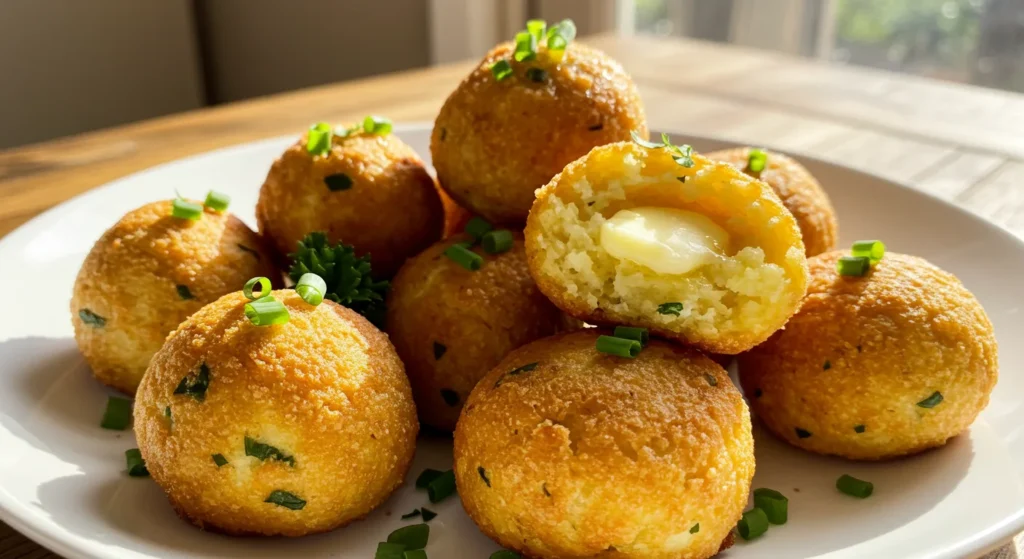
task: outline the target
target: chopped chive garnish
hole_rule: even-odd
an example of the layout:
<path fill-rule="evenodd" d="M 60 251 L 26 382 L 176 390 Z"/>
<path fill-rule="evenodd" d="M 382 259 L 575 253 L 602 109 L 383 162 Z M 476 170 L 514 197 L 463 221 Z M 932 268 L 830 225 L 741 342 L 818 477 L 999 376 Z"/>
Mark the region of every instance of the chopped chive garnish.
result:
<path fill-rule="evenodd" d="M 479 270 L 483 261 L 482 257 L 464 246 L 456 244 L 447 248 L 444 252 L 446 256 L 464 268 L 471 271 Z"/>
<path fill-rule="evenodd" d="M 420 509 L 423 518 L 425 522 L 428 522 L 437 516 L 437 513 L 425 507 Z"/>
<path fill-rule="evenodd" d="M 273 490 L 264 502 L 273 504 L 293 510 L 302 510 L 306 504 L 306 501 L 292 493 L 282 490 Z"/>
<path fill-rule="evenodd" d="M 248 436 L 244 436 L 244 443 L 245 455 L 254 457 L 264 462 L 269 459 L 284 462 L 294 467 L 295 463 L 294 457 L 286 454 L 274 446 L 259 441 Z"/>
<path fill-rule="evenodd" d="M 863 498 L 869 497 L 873 492 L 873 483 L 858 479 L 845 474 L 837 479 L 836 484 L 836 488 L 843 493 L 854 497 Z"/>
<path fill-rule="evenodd" d="M 374 559 L 404 559 L 405 546 L 401 544 L 384 542 L 379 542 L 375 554 Z"/>
<path fill-rule="evenodd" d="M 302 275 L 295 287 L 297 294 L 307 303 L 313 306 L 318 306 L 323 300 L 327 289 L 326 282 L 319 275 L 310 272 Z"/>
<path fill-rule="evenodd" d="M 785 524 L 788 519 L 788 498 L 779 492 L 768 488 L 759 488 L 754 490 L 753 494 L 754 506 L 764 511 L 768 520 L 771 524 L 780 525 Z"/>
<path fill-rule="evenodd" d="M 176 285 L 176 290 L 178 294 L 180 299 L 185 300 L 189 300 L 194 299 L 194 296 L 192 295 L 188 286 L 178 284 L 180 285 Z"/>
<path fill-rule="evenodd" d="M 489 559 L 521 559 L 521 555 L 515 551 L 507 550 L 500 550 L 493 553 L 489 556 Z"/>
<path fill-rule="evenodd" d="M 683 306 L 681 302 L 666 302 L 668 303 L 663 303 L 658 306 L 657 313 L 664 315 L 670 315 L 679 316 L 682 310 L 683 310 Z"/>
<path fill-rule="evenodd" d="M 801 439 L 803 439 L 811 437 L 813 435 L 810 432 L 801 428 L 795 428 L 795 432 L 797 437 Z"/>
<path fill-rule="evenodd" d="M 176 218 L 192 220 L 198 220 L 201 218 L 203 211 L 203 207 L 199 204 L 193 203 L 177 197 L 172 203 L 172 216 Z"/>
<path fill-rule="evenodd" d="M 212 190 L 211 189 L 208 193 L 204 203 L 204 206 L 218 212 L 222 212 L 228 209 L 231 200 L 230 196 L 226 194 Z"/>
<path fill-rule="evenodd" d="M 80 309 L 78 313 L 79 318 L 84 324 L 98 328 L 105 326 L 106 322 L 105 318 L 88 309 Z"/>
<path fill-rule="evenodd" d="M 500 377 L 496 382 L 494 386 L 496 388 L 500 386 L 504 382 L 507 377 L 511 376 L 515 376 L 520 374 L 524 372 L 528 372 L 534 370 L 538 366 L 539 362 L 533 362 L 516 368 L 506 373 Z"/>
<path fill-rule="evenodd" d="M 334 192 L 347 190 L 351 188 L 353 184 L 352 179 L 347 175 L 343 173 L 336 173 L 324 177 L 324 182 L 330 192 Z"/>
<path fill-rule="evenodd" d="M 635 340 L 615 337 L 614 336 L 600 335 L 596 343 L 596 348 L 599 352 L 627 358 L 635 358 L 639 353 L 642 348 L 641 343 Z"/>
<path fill-rule="evenodd" d="M 859 434 L 864 433 L 866 429 L 865 425 L 861 424 L 862 425 L 857 425 L 854 427 L 854 431 Z"/>
<path fill-rule="evenodd" d="M 138 448 L 134 448 L 125 451 L 127 470 L 128 475 L 132 477 L 145 477 L 149 475 L 149 472 Z"/>
<path fill-rule="evenodd" d="M 536 37 L 528 31 L 518 32 L 515 38 L 515 47 L 513 57 L 517 62 L 522 62 L 532 60 L 536 57 L 538 42 Z"/>
<path fill-rule="evenodd" d="M 510 76 L 514 72 L 510 64 L 507 60 L 501 59 L 492 64 L 491 71 L 494 77 L 497 81 L 501 81 Z"/>
<path fill-rule="evenodd" d="M 265 326 L 285 324 L 289 321 L 290 317 L 287 307 L 272 296 L 268 295 L 257 300 L 252 301 L 244 306 L 244 313 L 251 323 L 257 326 Z"/>
<path fill-rule="evenodd" d="M 213 461 L 218 468 L 228 464 L 228 460 L 222 454 L 218 453 L 211 456 Z"/>
<path fill-rule="evenodd" d="M 542 83 L 546 81 L 547 77 L 547 72 L 540 68 L 532 67 L 527 69 L 526 76 L 532 81 L 536 83 Z"/>
<path fill-rule="evenodd" d="M 171 408 L 170 406 L 166 406 L 164 412 L 165 417 L 169 420 L 173 419 L 172 418 L 172 413 Z"/>
<path fill-rule="evenodd" d="M 689 531 L 690 534 L 694 534 L 699 532 L 700 528 L 700 524 L 699 523 L 695 523 L 691 528 Z"/>
<path fill-rule="evenodd" d="M 243 295 L 250 300 L 257 300 L 270 294 L 272 287 L 270 279 L 266 277 L 254 277 L 247 281 L 243 288 Z M 254 294 L 254 287 L 259 286 L 259 291 Z"/>
<path fill-rule="evenodd" d="M 705 378 L 707 382 L 710 386 L 715 387 L 718 385 L 718 381 L 716 377 L 712 374 L 706 373 Z"/>
<path fill-rule="evenodd" d="M 362 124 L 363 131 L 369 134 L 380 135 L 385 135 L 391 133 L 393 126 L 391 120 L 380 116 L 371 115 L 365 117 Z"/>
<path fill-rule="evenodd" d="M 105 429 L 116 430 L 123 430 L 127 429 L 131 422 L 132 412 L 132 403 L 129 399 L 117 397 L 109 397 L 107 404 L 100 426 Z"/>
<path fill-rule="evenodd" d="M 534 36 L 538 42 L 544 38 L 546 29 L 546 20 L 538 19 L 527 20 L 526 26 L 527 32 Z"/>
<path fill-rule="evenodd" d="M 409 513 L 405 514 L 400 517 L 402 520 L 406 520 L 412 518 L 421 516 L 421 512 L 419 508 L 415 509 Z"/>
<path fill-rule="evenodd" d="M 414 486 L 418 489 L 426 489 L 432 481 L 440 476 L 445 472 L 427 468 L 417 478 Z"/>
<path fill-rule="evenodd" d="M 767 153 L 761 149 L 752 149 L 748 156 L 746 171 L 755 174 L 759 174 L 765 169 L 767 161 Z"/>
<path fill-rule="evenodd" d="M 490 231 L 483 235 L 482 240 L 482 245 L 485 251 L 491 254 L 496 254 L 503 253 L 511 249 L 514 243 L 514 238 L 511 231 L 502 229 L 500 230 Z"/>
<path fill-rule="evenodd" d="M 918 407 L 927 408 L 933 408 L 944 400 L 943 395 L 938 391 L 936 391 L 925 399 L 920 401 L 916 404 Z"/>
<path fill-rule="evenodd" d="M 643 328 L 623 326 L 616 326 L 613 333 L 615 337 L 634 340 L 640 342 L 641 346 L 645 348 L 648 343 L 649 339 L 649 333 L 647 329 Z"/>
<path fill-rule="evenodd" d="M 823 370 L 829 370 L 832 366 L 829 360 L 826 360 L 823 365 Z"/>
<path fill-rule="evenodd" d="M 744 512 L 737 526 L 737 530 L 740 536 L 745 540 L 752 540 L 762 535 L 768 530 L 769 524 L 768 519 L 764 511 L 758 508 L 753 508 L 752 510 Z"/>
<path fill-rule="evenodd" d="M 856 257 L 867 257 L 872 265 L 876 263 L 884 258 L 885 250 L 885 244 L 878 240 L 861 240 L 853 243 L 851 251 L 852 255 Z"/>
<path fill-rule="evenodd" d="M 330 124 L 321 122 L 311 126 L 308 132 L 306 146 L 307 152 L 314 156 L 319 155 L 325 155 L 329 153 L 331 148 L 333 133 L 333 129 Z"/>
<path fill-rule="evenodd" d="M 199 372 L 194 379 L 187 376 L 182 379 L 172 394 L 179 395 L 187 395 L 199 402 L 203 402 L 209 386 L 209 368 L 205 363 L 201 363 Z"/>
<path fill-rule="evenodd" d="M 427 544 L 429 537 L 429 524 L 421 523 L 402 527 L 390 533 L 387 537 L 387 543 L 394 543 L 404 545 L 406 550 L 423 549 Z"/>
<path fill-rule="evenodd" d="M 547 38 L 546 45 L 549 50 L 554 52 L 558 57 L 564 51 L 572 40 L 575 39 L 577 30 L 574 22 L 570 19 L 566 19 L 548 28 L 546 35 Z"/>
<path fill-rule="evenodd" d="M 446 404 L 453 407 L 459 405 L 460 399 L 458 393 L 453 390 L 449 389 L 441 389 L 440 391 L 442 398 Z"/>
<path fill-rule="evenodd" d="M 428 483 L 427 487 L 428 497 L 431 503 L 437 503 L 455 493 L 456 489 L 455 476 L 453 470 L 446 470 Z"/>
<path fill-rule="evenodd" d="M 476 240 L 480 240 L 485 234 L 493 230 L 493 226 L 486 220 L 478 216 L 473 216 L 466 224 L 463 231 Z"/>
<path fill-rule="evenodd" d="M 439 342 L 435 341 L 433 344 L 433 353 L 435 360 L 439 360 L 444 355 L 448 348 L 443 344 Z"/>
<path fill-rule="evenodd" d="M 836 265 L 838 273 L 843 276 L 850 276 L 855 277 L 864 276 L 870 268 L 870 261 L 868 257 L 852 256 L 843 256 L 838 259 Z"/>
<path fill-rule="evenodd" d="M 478 466 L 477 470 L 480 477 L 487 486 L 487 487 L 491 487 L 491 483 L 486 471 L 484 467 Z"/>
<path fill-rule="evenodd" d="M 418 549 L 416 550 L 407 550 L 403 552 L 402 559 L 429 559 L 424 549 Z"/>

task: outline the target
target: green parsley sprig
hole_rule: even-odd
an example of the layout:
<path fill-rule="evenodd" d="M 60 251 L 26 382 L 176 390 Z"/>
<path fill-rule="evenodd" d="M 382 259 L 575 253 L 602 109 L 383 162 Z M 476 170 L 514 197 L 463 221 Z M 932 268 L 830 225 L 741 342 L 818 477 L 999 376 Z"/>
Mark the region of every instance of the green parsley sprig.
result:
<path fill-rule="evenodd" d="M 292 263 L 288 273 L 292 280 L 297 282 L 304 274 L 313 273 L 321 277 L 327 286 L 323 297 L 347 307 L 361 314 L 378 326 L 382 326 L 384 314 L 384 298 L 390 282 L 374 280 L 371 274 L 371 264 L 368 256 L 356 257 L 352 246 L 339 243 L 333 246 L 329 244 L 325 232 L 314 232 L 309 234 L 298 243 L 298 250 L 288 255 Z"/>
<path fill-rule="evenodd" d="M 575 39 L 577 31 L 575 24 L 571 19 L 566 19 L 547 28 L 547 21 L 536 19 L 527 21 L 526 29 L 517 33 L 515 37 L 515 47 L 511 58 L 517 62 L 527 62 L 536 60 L 541 45 L 545 46 L 550 57 L 557 62 L 561 60 L 569 44 Z M 490 70 L 497 81 L 501 81 L 514 73 L 509 59 L 502 58 L 496 61 L 491 65 Z M 527 74 L 532 81 L 542 83 L 548 74 L 539 68 L 530 68 Z"/>
<path fill-rule="evenodd" d="M 661 133 L 661 143 L 653 142 L 646 140 L 639 136 L 636 131 L 631 131 L 631 136 L 634 142 L 649 149 L 667 149 L 677 164 L 687 168 L 692 168 L 695 164 L 692 158 L 693 150 L 691 146 L 686 144 L 679 146 L 673 144 L 667 134 Z"/>

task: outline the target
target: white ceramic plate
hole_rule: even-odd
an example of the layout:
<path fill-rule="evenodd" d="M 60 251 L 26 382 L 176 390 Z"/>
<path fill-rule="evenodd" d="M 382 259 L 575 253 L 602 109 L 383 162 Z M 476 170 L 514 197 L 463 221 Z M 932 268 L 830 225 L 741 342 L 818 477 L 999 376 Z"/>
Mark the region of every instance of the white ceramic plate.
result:
<path fill-rule="evenodd" d="M 408 483 L 366 520 L 331 533 L 293 540 L 234 538 L 202 532 L 178 519 L 153 481 L 125 476 L 123 450 L 136 446 L 131 432 L 110 432 L 98 427 L 109 392 L 93 380 L 73 341 L 68 304 L 77 269 L 94 241 L 124 213 L 150 201 L 172 197 L 175 189 L 197 199 L 212 187 L 232 195 L 232 211 L 253 226 L 253 207 L 270 162 L 294 139 L 289 137 L 237 146 L 163 165 L 101 187 L 48 211 L 0 241 L 0 293 L 5 294 L 0 339 L 0 518 L 45 546 L 72 558 L 227 557 L 372 557 L 377 542 L 402 524 L 398 516 L 426 503 L 425 495 L 409 486 L 423 467 L 450 468 L 450 441 L 421 439 Z M 864 464 L 813 456 L 787 446 L 756 428 L 757 473 L 753 486 L 779 489 L 790 497 L 789 523 L 750 543 L 738 542 L 725 558 L 955 558 L 980 554 L 1024 530 L 1024 372 L 1024 317 L 1019 315 L 1020 282 L 1024 275 L 1024 245 L 1008 233 L 942 201 L 873 176 L 818 161 L 802 159 L 830 194 L 840 218 L 843 246 L 858 238 L 882 238 L 893 251 L 919 255 L 954 273 L 978 296 L 991 318 L 1001 345 L 1002 374 L 989 406 L 968 433 L 939 450 L 896 462 Z M 428 551 L 433 558 L 487 558 L 497 547 L 480 534 L 454 498 L 437 506 Z M 863 501 L 837 494 L 833 482 L 842 472 L 875 482 L 875 496 Z M 396 127 L 396 132 L 422 155 L 428 155 L 429 126 Z M 722 141 L 680 137 L 702 151 L 727 147 Z"/>

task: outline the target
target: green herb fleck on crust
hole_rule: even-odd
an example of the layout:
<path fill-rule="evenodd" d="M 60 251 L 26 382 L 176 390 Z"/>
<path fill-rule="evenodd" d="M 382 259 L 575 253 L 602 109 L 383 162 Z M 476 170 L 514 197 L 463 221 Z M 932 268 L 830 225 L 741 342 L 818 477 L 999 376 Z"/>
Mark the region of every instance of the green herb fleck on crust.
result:
<path fill-rule="evenodd" d="M 204 402 L 209 385 L 209 368 L 205 363 L 201 363 L 199 374 L 193 379 L 188 376 L 184 377 L 174 391 L 173 394 L 178 395 L 187 395 L 199 402 Z"/>
<path fill-rule="evenodd" d="M 659 314 L 666 315 L 670 315 L 679 316 L 682 310 L 683 310 L 683 306 L 681 302 L 667 302 L 659 305 L 657 311 Z"/>
<path fill-rule="evenodd" d="M 257 458 L 262 461 L 270 459 L 284 462 L 294 467 L 295 463 L 294 457 L 286 454 L 274 446 L 258 441 L 248 436 L 244 437 L 244 446 L 246 456 L 252 456 Z"/>
<path fill-rule="evenodd" d="M 185 285 L 177 285 L 176 290 L 181 300 L 190 300 L 195 298 L 190 291 L 189 287 Z"/>
<path fill-rule="evenodd" d="M 279 506 L 293 510 L 302 510 L 306 504 L 306 501 L 289 492 L 281 490 L 273 490 L 264 502 L 275 504 Z"/>
<path fill-rule="evenodd" d="M 88 309 L 81 309 L 78 314 L 79 317 L 84 324 L 97 328 L 105 327 L 106 319 L 99 315 Z"/>
<path fill-rule="evenodd" d="M 477 470 L 479 475 L 484 482 L 488 486 L 486 487 L 491 487 L 491 483 L 486 471 L 484 467 L 478 466 Z"/>

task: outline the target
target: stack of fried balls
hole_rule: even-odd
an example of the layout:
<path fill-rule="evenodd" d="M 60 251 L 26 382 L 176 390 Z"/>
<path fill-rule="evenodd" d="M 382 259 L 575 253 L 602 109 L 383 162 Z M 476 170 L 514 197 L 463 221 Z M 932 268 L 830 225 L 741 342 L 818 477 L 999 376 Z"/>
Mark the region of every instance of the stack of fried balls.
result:
<path fill-rule="evenodd" d="M 532 20 L 515 42 L 495 46 L 451 94 L 436 119 L 429 148 L 437 178 L 384 118 L 372 116 L 344 128 L 315 124 L 274 162 L 260 191 L 254 232 L 227 211 L 227 197 L 212 191 L 205 202 L 177 199 L 149 204 L 127 214 L 97 241 L 78 274 L 71 305 L 76 341 L 98 380 L 134 397 L 134 421 L 141 457 L 179 515 L 202 528 L 233 534 L 298 536 L 337 528 L 368 514 L 404 483 L 421 425 L 454 434 L 454 475 L 464 508 L 484 533 L 509 550 L 536 558 L 708 558 L 730 545 L 747 506 L 755 464 L 751 412 L 776 436 L 802 450 L 860 460 L 894 458 L 940 446 L 966 429 L 986 405 L 997 378 L 997 349 L 991 325 L 978 301 L 954 276 L 917 257 L 886 252 L 881 241 L 865 241 L 837 251 L 837 217 L 825 192 L 807 169 L 786 155 L 745 146 L 702 155 L 666 136 L 650 138 L 637 89 L 620 64 L 577 42 L 571 20 L 550 26 Z M 742 393 L 719 363 L 722 356 L 737 356 Z"/>

